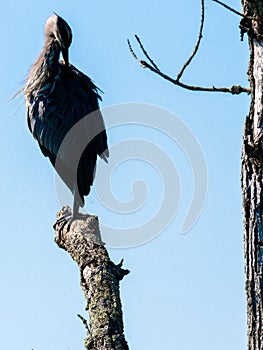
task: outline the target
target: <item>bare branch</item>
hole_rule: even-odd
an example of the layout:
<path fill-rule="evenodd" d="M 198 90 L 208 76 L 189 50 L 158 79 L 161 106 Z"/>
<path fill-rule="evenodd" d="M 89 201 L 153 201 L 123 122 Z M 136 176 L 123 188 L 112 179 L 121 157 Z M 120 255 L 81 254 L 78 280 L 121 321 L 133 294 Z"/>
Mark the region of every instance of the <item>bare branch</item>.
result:
<path fill-rule="evenodd" d="M 143 44 L 142 44 L 140 39 L 136 34 L 135 37 L 140 46 L 140 47 L 142 51 L 146 57 L 150 62 L 155 69 L 159 71 L 160 71 L 160 70 L 154 62 L 150 57 L 147 52 L 144 48 Z"/>
<path fill-rule="evenodd" d="M 197 42 L 191 55 L 187 61 L 186 61 L 181 70 L 181 71 L 178 73 L 176 81 L 177 79 L 179 81 L 183 74 L 185 70 L 189 65 L 196 54 L 199 48 L 200 43 L 202 38 L 203 29 L 204 25 L 205 14 L 204 5 L 204 0 L 202 0 L 201 3 L 202 7 L 201 14 L 201 21 L 199 33 L 198 37 Z"/>
<path fill-rule="evenodd" d="M 156 70 L 155 68 L 144 61 L 139 61 L 139 62 L 142 67 L 150 69 L 153 72 L 165 79 L 176 85 L 188 90 L 194 91 L 213 92 L 221 92 L 235 94 L 239 94 L 244 92 L 249 94 L 251 92 L 250 88 L 245 88 L 239 85 L 234 85 L 231 87 L 214 87 L 216 86 L 208 87 L 203 87 L 185 84 L 181 82 L 176 79 L 174 79 L 160 71 Z"/>
<path fill-rule="evenodd" d="M 242 17 L 247 18 L 248 18 L 247 16 L 241 13 L 234 9 L 222 2 L 217 0 L 211 0 L 219 4 L 232 12 Z"/>
<path fill-rule="evenodd" d="M 164 73 L 159 69 L 153 60 L 149 55 L 145 49 L 139 37 L 135 35 L 136 40 L 138 43 L 143 53 L 150 62 L 150 63 L 143 60 L 139 60 L 133 49 L 128 38 L 128 43 L 129 49 L 132 55 L 136 60 L 143 68 L 147 68 L 156 74 L 176 85 L 188 90 L 194 91 L 215 92 L 221 92 L 235 94 L 246 93 L 250 94 L 251 90 L 250 88 L 246 88 L 239 85 L 234 85 L 231 87 L 214 87 L 216 86 L 208 87 L 203 87 L 185 84 L 180 81 L 181 78 L 185 70 L 190 64 L 192 60 L 196 54 L 199 48 L 202 37 L 204 22 L 205 15 L 204 14 L 204 0 L 201 0 L 202 8 L 200 28 L 198 37 L 197 42 L 191 55 L 187 61 L 186 61 L 181 70 L 178 74 L 176 79 L 175 79 Z M 218 0 L 213 0 L 215 1 L 220 3 Z"/>

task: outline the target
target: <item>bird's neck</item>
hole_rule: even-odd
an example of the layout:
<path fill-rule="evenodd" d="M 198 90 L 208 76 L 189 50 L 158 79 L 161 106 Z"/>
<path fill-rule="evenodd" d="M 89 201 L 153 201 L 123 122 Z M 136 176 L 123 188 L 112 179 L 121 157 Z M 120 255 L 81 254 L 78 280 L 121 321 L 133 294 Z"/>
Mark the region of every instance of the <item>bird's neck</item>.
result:
<path fill-rule="evenodd" d="M 44 88 L 49 84 L 52 84 L 53 81 L 59 73 L 59 65 L 60 47 L 57 41 L 52 38 L 48 38 L 45 43 L 40 55 L 36 61 L 31 68 L 25 88 L 25 93 L 28 94 L 41 91 Z"/>

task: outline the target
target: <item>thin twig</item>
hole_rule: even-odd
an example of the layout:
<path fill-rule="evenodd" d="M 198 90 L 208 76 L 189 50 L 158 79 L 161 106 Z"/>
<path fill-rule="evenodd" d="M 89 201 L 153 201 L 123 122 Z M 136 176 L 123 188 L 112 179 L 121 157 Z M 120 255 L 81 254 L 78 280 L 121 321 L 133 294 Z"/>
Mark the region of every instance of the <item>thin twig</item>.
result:
<path fill-rule="evenodd" d="M 160 71 L 160 70 L 155 63 L 148 54 L 143 45 L 141 42 L 140 38 L 136 35 L 135 36 L 135 37 L 137 41 L 138 42 L 141 49 L 146 57 L 150 62 L 155 69 L 159 71 Z"/>
<path fill-rule="evenodd" d="M 196 54 L 199 48 L 200 43 L 202 38 L 203 29 L 204 25 L 205 13 L 204 4 L 204 0 L 202 0 L 201 3 L 202 8 L 201 13 L 201 21 L 199 33 L 198 37 L 197 42 L 191 55 L 187 61 L 186 61 L 181 70 L 181 71 L 178 73 L 176 81 L 177 79 L 179 81 L 183 74 L 185 70 L 189 65 Z"/>
<path fill-rule="evenodd" d="M 134 51 L 132 48 L 131 44 L 129 39 L 127 39 L 129 49 L 133 57 L 139 62 L 139 60 Z"/>
<path fill-rule="evenodd" d="M 87 321 L 82 315 L 78 314 L 77 315 L 81 320 L 83 323 L 86 330 L 87 334 L 90 334 L 90 331 Z"/>
<path fill-rule="evenodd" d="M 219 4 L 232 12 L 242 17 L 247 18 L 248 18 L 247 16 L 239 12 L 231 7 L 220 1 L 216 0 L 211 0 Z"/>
<path fill-rule="evenodd" d="M 151 70 L 153 72 L 165 79 L 176 85 L 188 90 L 194 91 L 213 92 L 221 92 L 235 94 L 239 94 L 244 92 L 249 94 L 251 92 L 250 88 L 245 88 L 239 85 L 234 85 L 231 87 L 214 87 L 216 86 L 208 87 L 203 87 L 185 84 L 181 82 L 176 79 L 174 79 L 160 71 L 156 70 L 155 68 L 144 61 L 139 61 L 140 65 Z"/>

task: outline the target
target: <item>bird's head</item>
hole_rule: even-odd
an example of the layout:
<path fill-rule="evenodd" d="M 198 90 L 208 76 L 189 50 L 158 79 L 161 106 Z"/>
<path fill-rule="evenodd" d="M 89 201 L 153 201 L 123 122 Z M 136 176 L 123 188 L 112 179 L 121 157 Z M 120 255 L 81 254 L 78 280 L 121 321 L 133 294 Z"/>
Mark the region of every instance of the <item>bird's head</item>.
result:
<path fill-rule="evenodd" d="M 44 31 L 46 38 L 55 38 L 58 42 L 61 48 L 62 55 L 64 60 L 65 64 L 68 65 L 68 49 L 71 44 L 72 40 L 72 33 L 71 29 L 65 20 L 56 14 L 55 13 L 49 17 L 46 22 Z"/>

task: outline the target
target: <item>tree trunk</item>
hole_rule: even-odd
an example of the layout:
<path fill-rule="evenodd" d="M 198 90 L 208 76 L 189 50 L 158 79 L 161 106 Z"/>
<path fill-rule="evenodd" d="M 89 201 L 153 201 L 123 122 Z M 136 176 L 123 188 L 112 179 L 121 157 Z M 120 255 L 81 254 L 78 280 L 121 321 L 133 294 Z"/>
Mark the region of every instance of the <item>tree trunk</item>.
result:
<path fill-rule="evenodd" d="M 244 235 L 244 247 L 246 279 L 247 307 L 248 337 L 248 350 L 263 350 L 263 306 L 262 302 L 263 292 L 263 233 L 262 229 L 263 203 L 263 103 L 263 31 L 262 23 L 263 13 L 263 0 L 254 1 L 242 0 L 243 12 L 248 17 L 241 20 L 241 30 L 246 33 L 247 31 L 250 49 L 250 60 L 248 74 L 251 87 L 251 104 L 249 114 L 246 118 L 243 139 L 241 180 L 243 197 Z"/>
<path fill-rule="evenodd" d="M 119 281 L 130 271 L 122 269 L 122 262 L 116 265 L 111 261 L 102 241 L 100 235 L 98 218 L 94 216 L 84 215 L 80 220 L 76 220 L 72 223 L 67 233 L 67 225 L 62 229 L 59 220 L 62 217 L 72 213 L 69 207 L 65 207 L 57 214 L 58 220 L 55 226 L 55 241 L 59 247 L 67 251 L 78 265 L 80 270 L 80 281 L 87 303 L 87 308 L 89 315 L 89 327 L 87 321 L 79 315 L 86 327 L 87 333 L 87 337 L 85 340 L 85 348 L 95 350 L 128 350 L 128 346 L 124 336 L 121 303 L 119 289 Z"/>

